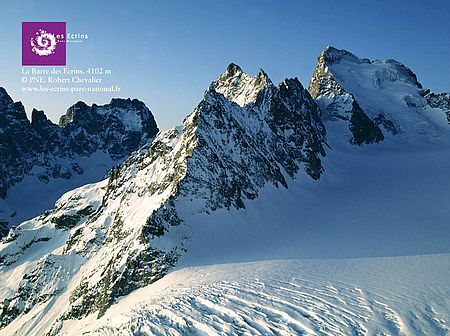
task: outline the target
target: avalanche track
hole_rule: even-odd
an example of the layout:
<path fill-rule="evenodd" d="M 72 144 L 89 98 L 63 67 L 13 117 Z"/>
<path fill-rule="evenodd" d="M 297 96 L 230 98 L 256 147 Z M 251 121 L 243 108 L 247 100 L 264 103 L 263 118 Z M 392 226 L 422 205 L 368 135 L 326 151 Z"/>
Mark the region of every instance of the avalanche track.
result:
<path fill-rule="evenodd" d="M 62 334 L 105 335 L 449 335 L 450 297 L 450 254 L 425 256 L 329 260 L 283 260 L 195 267 L 185 268 L 174 272 L 163 279 L 124 298 L 99 320 L 92 319 L 67 325 Z"/>

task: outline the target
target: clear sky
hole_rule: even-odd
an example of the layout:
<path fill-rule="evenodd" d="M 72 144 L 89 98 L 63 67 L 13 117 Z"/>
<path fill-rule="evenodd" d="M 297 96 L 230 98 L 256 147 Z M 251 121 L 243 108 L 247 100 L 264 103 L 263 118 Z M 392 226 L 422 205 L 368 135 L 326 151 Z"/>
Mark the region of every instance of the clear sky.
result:
<path fill-rule="evenodd" d="M 287 77 L 297 76 L 306 87 L 319 54 L 327 45 L 348 50 L 363 58 L 378 59 L 393 58 L 410 67 L 424 86 L 438 92 L 450 91 L 450 1 L 420 1 L 416 0 L 364 1 L 357 0 L 335 1 L 232 0 L 164 1 L 149 0 L 141 1 L 61 1 L 10 1 L 2 1 L 0 9 L 1 42 L 0 85 L 6 88 L 14 100 L 22 100 L 29 114 L 33 107 L 44 110 L 53 121 L 57 121 L 69 106 L 79 100 L 89 103 L 105 104 L 114 96 L 137 98 L 144 101 L 154 114 L 162 130 L 177 125 L 196 106 L 209 84 L 232 62 L 239 64 L 248 74 L 255 75 L 262 67 L 276 84 Z M 68 31 L 75 33 L 88 33 L 89 39 L 81 44 L 68 45 L 67 68 L 101 67 L 113 70 L 108 82 L 122 87 L 120 94 L 54 93 L 21 93 L 21 21 L 67 21 Z"/>

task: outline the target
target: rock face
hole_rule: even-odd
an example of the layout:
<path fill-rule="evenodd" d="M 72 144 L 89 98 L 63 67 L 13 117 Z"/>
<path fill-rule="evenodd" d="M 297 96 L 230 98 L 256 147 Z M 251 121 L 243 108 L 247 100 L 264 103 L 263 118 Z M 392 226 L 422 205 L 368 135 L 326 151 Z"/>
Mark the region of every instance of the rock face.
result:
<path fill-rule="evenodd" d="M 14 103 L 10 97 L 3 88 L 0 88 L 0 184 L 0 197 L 5 198 L 9 187 L 17 182 L 22 178 L 24 174 L 32 168 L 34 153 L 47 153 L 47 150 L 42 142 L 38 141 L 39 136 L 33 129 L 26 115 L 24 107 L 20 102 Z M 21 164 L 15 164 L 18 160 Z"/>
<path fill-rule="evenodd" d="M 309 86 L 309 91 L 323 109 L 324 118 L 330 120 L 341 120 L 346 122 L 351 133 L 350 143 L 358 145 L 376 143 L 384 140 L 383 134 L 378 126 L 362 109 L 356 100 L 353 94 L 346 91 L 338 83 L 329 67 L 333 64 L 339 63 L 343 58 L 358 64 L 369 61 L 361 60 L 349 52 L 328 47 L 320 55 Z"/>
<path fill-rule="evenodd" d="M 110 174 L 107 180 L 80 188 L 64 195 L 52 210 L 11 230 L 0 246 L 1 270 L 7 274 L 23 259 L 29 260 L 18 286 L 1 299 L 0 324 L 4 327 L 21 314 L 43 306 L 53 310 L 54 299 L 63 298 L 63 306 L 58 313 L 49 335 L 57 334 L 65 320 L 82 318 L 90 314 L 102 315 L 118 298 L 159 279 L 174 265 L 185 250 L 185 242 L 189 237 L 189 214 L 215 211 L 219 209 L 244 208 L 246 203 L 257 197 L 260 189 L 268 185 L 287 189 L 289 179 L 298 178 L 319 179 L 323 171 L 321 159 L 324 155 L 325 130 L 320 117 L 320 111 L 312 98 L 296 78 L 284 80 L 277 88 L 262 70 L 254 77 L 249 76 L 233 63 L 207 90 L 202 101 L 184 121 L 183 126 L 159 133 L 146 151 L 136 152 Z M 40 250 L 29 258 L 29 252 L 35 249 Z M 47 279 L 53 279 L 50 286 Z M 76 120 L 69 115 L 68 120 Z"/>
<path fill-rule="evenodd" d="M 375 61 L 359 58 L 348 51 L 327 47 L 320 55 L 309 86 L 309 91 L 320 107 L 326 122 L 344 122 L 349 130 L 348 139 L 352 144 L 360 145 L 378 143 L 388 137 L 395 137 L 399 140 L 411 141 L 419 134 L 429 138 L 438 137 L 440 130 L 430 120 L 435 112 L 431 111 L 430 106 L 440 101 L 439 106 L 445 109 L 445 95 L 424 98 L 422 86 L 418 81 L 416 75 L 408 68 L 395 60 Z"/>
<path fill-rule="evenodd" d="M 151 113 L 144 103 L 136 99 L 132 100 L 116 99 L 112 99 L 110 104 L 102 106 L 94 105 L 91 107 L 82 102 L 78 102 L 67 110 L 66 114 L 61 117 L 59 123 L 64 138 L 69 139 L 69 145 L 78 155 L 88 154 L 92 153 L 99 149 L 106 151 L 114 158 L 124 158 L 154 137 L 158 131 L 157 125 Z"/>
<path fill-rule="evenodd" d="M 443 110 L 446 115 L 448 121 L 450 125 L 450 93 L 441 93 L 437 94 L 432 92 L 427 91 L 429 92 L 425 95 L 425 97 L 429 105 L 433 108 L 437 108 Z"/>
<path fill-rule="evenodd" d="M 104 170 L 101 174 L 105 174 L 114 162 L 119 162 L 148 142 L 157 134 L 158 128 L 150 111 L 143 103 L 137 100 L 113 99 L 110 104 L 102 106 L 94 105 L 90 107 L 80 101 L 70 108 L 62 118 L 59 125 L 54 124 L 45 116 L 44 111 L 32 110 L 31 123 L 27 118 L 23 105 L 19 102 L 15 103 L 2 87 L 0 90 L 0 198 L 7 200 L 0 204 L 0 222 L 5 225 L 18 223 L 16 218 L 24 219 L 13 206 L 7 206 L 8 189 L 20 183 L 27 177 L 36 177 L 33 181 L 33 190 L 40 191 L 39 184 L 50 184 L 56 179 L 72 180 L 74 176 L 83 175 L 84 171 L 90 168 L 89 158 L 94 154 L 102 153 L 111 159 L 99 170 Z M 66 191 L 77 186 L 69 183 Z M 41 212 L 45 209 L 37 205 Z"/>

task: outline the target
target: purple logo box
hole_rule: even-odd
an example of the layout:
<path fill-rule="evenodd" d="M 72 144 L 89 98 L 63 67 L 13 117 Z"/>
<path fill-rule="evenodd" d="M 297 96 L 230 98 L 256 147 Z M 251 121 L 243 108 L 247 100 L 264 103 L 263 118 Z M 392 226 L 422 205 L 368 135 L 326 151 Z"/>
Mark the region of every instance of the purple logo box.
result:
<path fill-rule="evenodd" d="M 66 22 L 22 22 L 22 66 L 62 66 L 66 65 Z"/>

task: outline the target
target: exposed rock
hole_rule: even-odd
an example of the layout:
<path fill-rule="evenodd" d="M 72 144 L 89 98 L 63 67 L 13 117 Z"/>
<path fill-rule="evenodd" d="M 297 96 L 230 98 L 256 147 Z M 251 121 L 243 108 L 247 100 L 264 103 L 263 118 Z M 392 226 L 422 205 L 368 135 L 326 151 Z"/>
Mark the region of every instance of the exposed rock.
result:
<path fill-rule="evenodd" d="M 71 179 L 75 176 L 82 175 L 89 166 L 95 167 L 95 160 L 90 161 L 82 158 L 89 158 L 96 153 L 101 152 L 110 157 L 112 161 L 120 162 L 142 146 L 151 141 L 157 133 L 158 129 L 153 116 L 145 104 L 136 99 L 113 99 L 110 104 L 100 106 L 94 105 L 90 107 L 83 102 L 79 102 L 69 108 L 66 114 L 61 117 L 60 125 L 55 125 L 48 119 L 43 111 L 33 109 L 30 123 L 21 102 L 15 103 L 2 87 L 0 90 L 0 198 L 5 199 L 8 195 L 8 189 L 22 181 L 29 176 L 35 176 L 39 179 L 34 183 L 33 189 L 39 191 L 39 183 L 51 183 L 52 179 Z M 0 220 L 5 223 L 16 224 L 19 218 L 25 219 L 20 214 L 14 218 L 10 216 L 18 211 L 13 208 L 0 209 Z M 105 166 L 103 173 L 97 174 L 101 179 L 110 167 Z M 74 188 L 80 185 L 69 183 L 67 188 Z"/>
<path fill-rule="evenodd" d="M 397 61 L 391 59 L 383 61 L 377 60 L 362 59 L 347 51 L 327 47 L 320 55 L 308 89 L 321 109 L 325 123 L 331 122 L 346 123 L 351 135 L 342 134 L 352 143 L 358 145 L 382 142 L 387 137 L 396 137 L 396 141 L 404 141 L 408 142 L 419 137 L 437 138 L 442 130 L 430 121 L 429 112 L 429 104 L 425 98 L 433 100 L 430 93 L 423 89 L 416 76 L 409 68 Z"/>
<path fill-rule="evenodd" d="M 429 105 L 433 108 L 438 108 L 442 110 L 445 114 L 450 125 L 450 93 L 438 93 L 440 94 L 433 93 L 428 90 L 428 94 L 424 95 Z"/>
<path fill-rule="evenodd" d="M 343 59 L 358 63 L 370 63 L 370 61 L 358 58 L 354 55 L 344 50 L 338 50 L 332 47 L 327 47 L 321 54 L 314 72 L 308 89 L 312 96 L 323 110 L 324 120 L 342 120 L 346 122 L 351 133 L 350 142 L 356 145 L 378 143 L 384 139 L 384 135 L 378 126 L 363 110 L 356 100 L 353 94 L 346 91 L 339 85 L 329 67 L 332 64 L 340 62 Z"/>
<path fill-rule="evenodd" d="M 107 180 L 72 191 L 63 196 L 51 211 L 13 230 L 0 246 L 0 258 L 5 268 L 21 259 L 40 237 L 52 237 L 42 255 L 35 254 L 31 269 L 24 274 L 19 290 L 2 299 L 2 326 L 10 323 L 16 316 L 32 309 L 38 302 L 51 305 L 51 298 L 62 290 L 68 291 L 69 302 L 58 317 L 51 332 L 56 334 L 61 323 L 68 319 L 79 319 L 91 314 L 101 315 L 122 296 L 158 280 L 170 270 L 185 251 L 185 242 L 189 237 L 189 215 L 183 211 L 186 201 L 190 204 L 189 213 L 209 213 L 218 209 L 243 208 L 267 185 L 288 188 L 288 179 L 307 178 L 319 179 L 323 171 L 321 159 L 324 155 L 325 131 L 317 104 L 296 78 L 285 80 L 276 88 L 262 70 L 254 77 L 249 76 L 233 63 L 209 88 L 200 103 L 184 121 L 183 126 L 159 133 L 146 151 L 138 151 L 112 170 Z M 88 136 L 95 126 L 84 119 L 86 113 L 99 113 L 95 107 L 90 108 L 78 102 L 62 120 L 63 131 L 73 123 L 82 128 L 84 136 Z M 56 276 L 63 269 L 68 279 L 58 283 L 42 297 L 43 286 L 40 279 Z M 51 264 L 44 260 L 53 260 L 55 245 L 60 259 Z M 30 298 L 23 297 L 21 288 L 32 289 Z M 46 120 L 36 113 L 37 122 Z M 70 261 L 72 268 L 64 268 Z M 117 101 L 111 105 L 123 104 Z"/>

